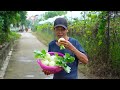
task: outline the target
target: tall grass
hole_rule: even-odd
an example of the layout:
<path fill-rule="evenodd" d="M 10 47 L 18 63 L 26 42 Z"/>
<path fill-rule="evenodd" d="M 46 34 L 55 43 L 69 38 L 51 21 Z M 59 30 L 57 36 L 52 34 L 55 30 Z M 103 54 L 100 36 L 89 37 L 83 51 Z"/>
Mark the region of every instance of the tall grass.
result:
<path fill-rule="evenodd" d="M 80 71 L 86 74 L 93 74 L 101 77 L 110 78 L 115 78 L 120 77 L 120 29 L 120 23 L 117 22 L 120 22 L 120 18 L 119 17 L 115 20 L 110 20 L 110 28 L 109 32 L 110 36 L 109 35 L 110 39 L 109 48 L 106 48 L 109 46 L 105 43 L 107 42 L 106 37 L 107 36 L 106 32 L 107 30 L 105 21 L 104 23 L 102 22 L 99 24 L 97 21 L 92 23 L 92 22 L 88 20 L 89 21 L 86 25 L 86 28 L 82 28 L 84 24 L 78 23 L 76 21 L 76 24 L 72 26 L 69 26 L 69 29 L 68 36 L 72 37 L 78 40 L 79 42 L 85 50 L 88 56 L 89 62 L 87 65 L 79 64 L 79 71 Z M 54 37 L 53 33 L 51 33 L 51 29 L 48 29 L 49 25 L 44 26 L 44 24 L 41 29 L 35 32 L 39 38 L 44 44 L 48 45 L 48 44 Z M 98 28 L 99 25 L 101 25 L 102 30 Z M 103 24 L 105 25 L 102 25 Z"/>
<path fill-rule="evenodd" d="M 48 46 L 49 42 L 53 40 L 54 38 L 53 34 L 51 33 L 52 34 L 49 33 L 38 31 L 34 32 L 31 33 L 36 36 L 39 41 L 43 43 L 47 46 Z"/>

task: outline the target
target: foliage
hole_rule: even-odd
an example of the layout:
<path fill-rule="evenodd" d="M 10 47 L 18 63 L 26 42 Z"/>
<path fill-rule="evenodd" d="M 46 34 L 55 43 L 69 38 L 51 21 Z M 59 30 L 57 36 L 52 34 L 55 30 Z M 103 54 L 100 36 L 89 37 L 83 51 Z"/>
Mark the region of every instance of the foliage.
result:
<path fill-rule="evenodd" d="M 61 67 L 68 73 L 70 73 L 71 69 L 67 64 L 74 62 L 75 59 L 72 55 L 71 57 L 69 53 L 65 53 L 63 57 L 59 56 L 57 52 L 55 55 L 51 55 L 48 53 L 43 49 L 44 50 L 38 51 L 40 50 L 35 50 L 34 52 L 34 56 L 36 59 L 40 59 L 42 62 L 43 64 L 43 61 L 45 65 L 50 66 L 57 66 Z"/>
<path fill-rule="evenodd" d="M 67 13 L 66 11 L 48 11 L 50 12 L 45 12 L 44 16 L 43 16 L 45 19 L 46 21 L 46 19 L 54 17 L 59 15 L 63 15 Z"/>
<path fill-rule="evenodd" d="M 88 67 L 90 71 L 90 73 L 95 74 L 101 76 L 108 76 L 112 75 L 115 76 L 119 76 L 120 74 L 120 65 L 119 67 L 120 61 L 120 56 L 119 58 L 120 48 L 120 12 L 114 11 L 89 11 L 89 13 L 80 13 L 82 14 L 84 19 L 75 18 L 73 22 L 69 21 L 68 24 L 69 30 L 68 35 L 77 39 L 81 44 L 85 50 L 87 52 L 90 63 L 89 62 Z M 53 25 L 48 24 L 45 24 L 37 26 L 37 31 L 41 32 L 45 32 L 51 34 L 52 26 Z"/>
<path fill-rule="evenodd" d="M 16 32 L 10 32 L 9 36 L 8 41 L 20 39 L 19 38 L 22 36 Z"/>
<path fill-rule="evenodd" d="M 26 16 L 26 11 L 0 11 L 0 35 L 1 39 L 0 40 L 0 44 L 4 44 L 2 43 L 9 41 L 10 37 L 9 38 L 10 35 L 8 34 L 12 33 L 10 31 L 10 25 L 13 24 L 13 26 L 19 26 L 19 23 L 23 24 L 21 25 L 25 24 Z"/>

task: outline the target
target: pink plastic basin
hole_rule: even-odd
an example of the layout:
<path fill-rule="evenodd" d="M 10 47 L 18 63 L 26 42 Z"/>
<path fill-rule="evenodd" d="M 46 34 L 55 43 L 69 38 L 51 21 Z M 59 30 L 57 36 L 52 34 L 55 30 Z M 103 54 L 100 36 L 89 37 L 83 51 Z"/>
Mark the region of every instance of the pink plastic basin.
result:
<path fill-rule="evenodd" d="M 39 58 L 37 61 L 37 62 L 39 65 L 43 70 L 47 70 L 53 73 L 56 73 L 62 70 L 62 68 L 58 66 L 48 66 L 43 64 Z M 64 55 L 64 54 L 57 52 L 48 52 L 51 56 L 54 55 L 56 54 L 54 53 L 58 53 L 59 56 L 63 57 Z"/>

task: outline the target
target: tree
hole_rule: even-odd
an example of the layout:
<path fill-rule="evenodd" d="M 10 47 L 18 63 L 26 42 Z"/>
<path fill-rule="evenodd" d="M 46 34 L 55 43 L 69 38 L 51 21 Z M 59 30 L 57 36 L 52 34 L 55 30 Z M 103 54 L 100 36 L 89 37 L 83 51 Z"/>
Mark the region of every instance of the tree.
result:
<path fill-rule="evenodd" d="M 44 16 L 45 20 L 49 18 L 51 18 L 55 16 L 62 15 L 66 14 L 68 12 L 66 11 L 48 11 L 50 12 L 45 12 Z"/>
<path fill-rule="evenodd" d="M 27 12 L 25 11 L 21 11 L 19 12 L 20 16 L 20 24 L 21 22 L 22 29 L 23 31 L 23 25 L 26 25 L 27 20 L 26 22 L 26 20 L 27 16 L 26 18 Z"/>
<path fill-rule="evenodd" d="M 13 24 L 14 26 L 20 22 L 21 22 L 22 26 L 25 22 L 26 18 L 26 11 L 0 11 L 0 34 L 1 36 L 0 37 L 3 38 L 2 41 L 2 43 L 6 41 L 8 38 L 8 36 L 10 32 L 10 25 Z"/>

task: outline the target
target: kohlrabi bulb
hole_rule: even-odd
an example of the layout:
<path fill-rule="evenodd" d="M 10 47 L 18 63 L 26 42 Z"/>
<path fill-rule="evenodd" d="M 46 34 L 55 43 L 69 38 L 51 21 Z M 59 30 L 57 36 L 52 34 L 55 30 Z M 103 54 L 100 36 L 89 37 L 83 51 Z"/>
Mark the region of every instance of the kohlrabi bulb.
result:
<path fill-rule="evenodd" d="M 65 49 L 64 45 L 60 45 L 60 50 Z M 62 39 L 64 42 L 65 39 L 64 38 L 60 38 L 58 41 L 58 44 Z"/>
<path fill-rule="evenodd" d="M 49 65 L 49 61 L 47 60 L 42 60 L 42 63 L 46 65 Z"/>
<path fill-rule="evenodd" d="M 55 61 L 50 61 L 49 64 L 49 66 L 55 66 Z"/>
<path fill-rule="evenodd" d="M 66 40 L 63 38 L 59 38 L 58 43 L 62 40 Z"/>

